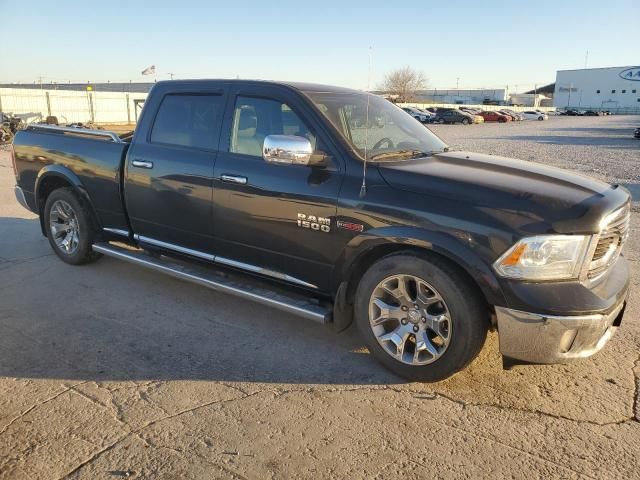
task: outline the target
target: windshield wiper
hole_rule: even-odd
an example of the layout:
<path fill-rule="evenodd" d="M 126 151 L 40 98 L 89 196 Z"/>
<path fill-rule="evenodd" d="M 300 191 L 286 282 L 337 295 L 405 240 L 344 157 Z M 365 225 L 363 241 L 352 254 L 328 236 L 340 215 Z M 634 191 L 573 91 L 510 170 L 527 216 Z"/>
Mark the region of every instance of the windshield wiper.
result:
<path fill-rule="evenodd" d="M 402 159 L 417 158 L 431 155 L 434 152 L 426 152 L 418 150 L 395 150 L 397 151 L 384 152 L 370 156 L 368 160 L 375 161 L 395 159 Z"/>

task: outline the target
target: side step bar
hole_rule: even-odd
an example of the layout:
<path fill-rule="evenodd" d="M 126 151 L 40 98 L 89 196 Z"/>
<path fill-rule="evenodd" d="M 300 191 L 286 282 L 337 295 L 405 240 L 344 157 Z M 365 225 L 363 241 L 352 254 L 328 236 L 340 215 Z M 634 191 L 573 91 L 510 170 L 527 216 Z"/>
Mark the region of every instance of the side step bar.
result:
<path fill-rule="evenodd" d="M 92 245 L 94 251 L 185 280 L 225 293 L 247 299 L 324 324 L 331 322 L 331 309 L 324 306 L 303 295 L 282 291 L 281 289 L 264 286 L 264 282 L 236 274 L 232 274 L 197 264 L 184 262 L 164 255 L 152 255 L 143 250 L 122 243 L 108 242 L 103 242 Z"/>

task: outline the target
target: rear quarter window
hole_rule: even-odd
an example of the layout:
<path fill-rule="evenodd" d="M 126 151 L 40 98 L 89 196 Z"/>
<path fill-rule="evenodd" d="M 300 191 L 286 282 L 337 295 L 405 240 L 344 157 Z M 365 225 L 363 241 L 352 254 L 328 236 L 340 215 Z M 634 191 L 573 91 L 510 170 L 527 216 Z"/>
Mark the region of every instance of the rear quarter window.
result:
<path fill-rule="evenodd" d="M 150 139 L 151 143 L 157 143 L 189 147 L 207 150 L 216 150 L 219 133 L 218 128 L 222 107 L 221 95 L 177 94 L 169 94 L 164 97 L 160 106 L 153 125 Z"/>

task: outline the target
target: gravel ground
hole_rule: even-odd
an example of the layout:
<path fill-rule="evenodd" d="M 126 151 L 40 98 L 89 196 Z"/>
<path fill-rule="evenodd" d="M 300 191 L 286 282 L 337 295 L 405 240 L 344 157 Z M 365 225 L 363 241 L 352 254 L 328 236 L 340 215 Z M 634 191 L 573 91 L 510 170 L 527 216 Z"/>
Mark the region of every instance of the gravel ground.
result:
<path fill-rule="evenodd" d="M 606 349 L 592 358 L 568 365 L 518 367 L 502 371 L 496 335 L 491 333 L 482 353 L 467 370 L 439 384 L 407 383 L 381 369 L 365 350 L 353 328 L 339 335 L 312 323 L 110 259 L 83 267 L 72 267 L 58 261 L 41 235 L 36 217 L 18 206 L 13 197 L 13 176 L 7 154 L 0 151 L 0 479 L 111 479 L 124 477 L 156 479 L 253 478 L 640 478 L 640 414 L 638 400 L 640 325 L 640 292 L 636 287 L 640 254 L 639 213 L 633 213 L 631 237 L 626 248 L 634 278 L 625 321 Z M 637 117 L 602 117 L 598 118 L 565 118 L 505 125 L 437 126 L 433 129 L 454 147 L 512 156 L 563 166 L 628 184 L 637 183 L 640 142 L 631 139 L 630 127 L 639 122 Z"/>
<path fill-rule="evenodd" d="M 440 136 L 453 148 L 518 158 L 575 170 L 611 182 L 634 184 L 640 182 L 640 170 L 638 166 L 640 159 L 640 141 L 633 138 L 633 130 L 640 125 L 640 116 L 614 116 L 601 117 L 571 117 L 563 116 L 551 117 L 546 121 L 534 121 L 512 122 L 505 124 L 492 123 L 465 126 L 457 125 L 434 125 L 430 128 Z"/>

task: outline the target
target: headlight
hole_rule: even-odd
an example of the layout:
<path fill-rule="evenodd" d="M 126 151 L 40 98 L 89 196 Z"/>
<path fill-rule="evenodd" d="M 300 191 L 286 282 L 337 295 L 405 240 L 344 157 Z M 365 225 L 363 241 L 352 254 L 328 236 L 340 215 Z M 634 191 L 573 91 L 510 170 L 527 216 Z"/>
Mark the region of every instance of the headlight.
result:
<path fill-rule="evenodd" d="M 522 239 L 504 253 L 493 265 L 496 272 L 503 277 L 526 280 L 557 280 L 578 278 L 582 266 L 585 259 L 590 237 L 581 235 L 542 235 Z"/>

